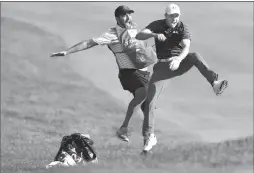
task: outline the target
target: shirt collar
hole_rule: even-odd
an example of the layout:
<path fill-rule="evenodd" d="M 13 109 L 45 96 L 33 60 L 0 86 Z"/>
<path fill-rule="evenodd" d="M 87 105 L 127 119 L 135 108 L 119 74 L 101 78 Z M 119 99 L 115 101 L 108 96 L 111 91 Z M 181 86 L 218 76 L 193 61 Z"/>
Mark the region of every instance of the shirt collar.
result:
<path fill-rule="evenodd" d="M 125 30 L 125 28 L 123 28 L 117 24 L 116 25 L 116 29 L 119 30 Z"/>
<path fill-rule="evenodd" d="M 119 36 L 126 28 L 124 28 L 120 27 L 117 23 L 115 29 L 116 27 L 116 31 Z"/>
<path fill-rule="evenodd" d="M 125 32 L 126 28 L 123 28 L 117 24 L 116 23 L 116 27 L 115 27 L 118 34 L 119 36 L 124 30 Z M 134 22 L 131 28 L 135 28 L 136 24 Z"/>
<path fill-rule="evenodd" d="M 174 28 L 171 28 L 172 31 L 173 30 L 177 30 L 179 27 L 181 22 L 180 20 Z M 165 24 L 167 29 L 170 29 L 170 27 L 166 24 L 166 19 L 164 19 Z"/>

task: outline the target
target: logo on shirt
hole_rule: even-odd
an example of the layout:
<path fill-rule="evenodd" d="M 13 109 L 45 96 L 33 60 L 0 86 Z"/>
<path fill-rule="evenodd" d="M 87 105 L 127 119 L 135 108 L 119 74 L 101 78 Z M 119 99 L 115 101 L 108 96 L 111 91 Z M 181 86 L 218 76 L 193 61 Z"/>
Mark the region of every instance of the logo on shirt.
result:
<path fill-rule="evenodd" d="M 171 34 L 178 34 L 179 33 L 178 30 L 175 30 L 169 29 L 165 31 L 165 34 L 169 37 L 173 35 Z"/>

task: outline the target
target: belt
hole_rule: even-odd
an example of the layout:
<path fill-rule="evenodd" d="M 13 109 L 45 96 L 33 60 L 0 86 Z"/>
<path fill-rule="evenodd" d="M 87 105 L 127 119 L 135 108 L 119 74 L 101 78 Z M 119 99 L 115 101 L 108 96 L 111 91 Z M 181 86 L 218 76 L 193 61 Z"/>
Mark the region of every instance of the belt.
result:
<path fill-rule="evenodd" d="M 171 61 L 170 58 L 165 58 L 167 59 L 158 59 L 158 62 L 170 62 Z"/>

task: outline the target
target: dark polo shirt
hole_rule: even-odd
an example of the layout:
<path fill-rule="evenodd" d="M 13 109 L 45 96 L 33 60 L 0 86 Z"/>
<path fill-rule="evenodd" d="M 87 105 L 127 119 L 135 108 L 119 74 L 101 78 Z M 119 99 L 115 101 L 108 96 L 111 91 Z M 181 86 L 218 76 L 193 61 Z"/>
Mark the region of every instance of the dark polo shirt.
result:
<path fill-rule="evenodd" d="M 176 27 L 174 28 L 173 29 L 166 25 L 166 19 L 161 19 L 163 20 L 158 20 L 153 22 L 149 24 L 146 28 L 150 30 L 154 33 L 158 33 L 163 34 L 165 35 L 167 39 L 163 42 L 158 40 L 159 39 L 155 39 L 156 51 L 158 59 L 165 59 L 174 56 L 178 56 L 181 52 L 183 48 L 180 45 L 181 40 L 186 39 L 191 39 L 191 35 L 188 29 L 187 25 L 183 24 L 183 22 L 179 21 Z"/>

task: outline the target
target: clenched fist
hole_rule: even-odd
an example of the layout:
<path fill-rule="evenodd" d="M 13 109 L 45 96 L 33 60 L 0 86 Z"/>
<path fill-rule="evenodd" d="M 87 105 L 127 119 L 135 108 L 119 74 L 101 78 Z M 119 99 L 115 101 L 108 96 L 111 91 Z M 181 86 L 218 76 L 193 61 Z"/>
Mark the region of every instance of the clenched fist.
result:
<path fill-rule="evenodd" d="M 164 34 L 157 34 L 157 38 L 159 41 L 163 41 L 163 42 L 167 39 Z"/>

